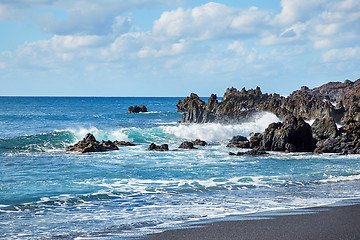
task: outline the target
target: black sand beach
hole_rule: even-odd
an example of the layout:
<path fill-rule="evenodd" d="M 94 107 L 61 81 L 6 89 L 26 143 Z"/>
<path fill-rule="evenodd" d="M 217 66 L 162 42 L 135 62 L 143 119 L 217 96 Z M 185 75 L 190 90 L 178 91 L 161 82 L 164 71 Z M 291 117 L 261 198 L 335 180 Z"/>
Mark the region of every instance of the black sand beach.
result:
<path fill-rule="evenodd" d="M 360 239 L 360 205 L 328 207 L 321 207 L 308 209 L 313 213 L 308 214 L 290 215 L 282 215 L 269 219 L 230 221 L 224 221 L 201 225 L 197 225 L 192 228 L 165 231 L 151 236 L 146 239 L 155 240 L 207 240 L 211 239 L 222 240 L 230 240 L 234 239 L 245 240 L 262 240 L 266 239 L 277 240 L 307 240 L 311 239 L 322 240 L 356 240 Z"/>

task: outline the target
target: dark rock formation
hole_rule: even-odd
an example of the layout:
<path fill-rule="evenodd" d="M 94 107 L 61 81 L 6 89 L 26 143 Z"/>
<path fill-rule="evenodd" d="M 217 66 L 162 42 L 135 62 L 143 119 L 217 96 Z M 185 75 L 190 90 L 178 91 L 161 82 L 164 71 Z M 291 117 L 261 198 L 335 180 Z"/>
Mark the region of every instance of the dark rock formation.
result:
<path fill-rule="evenodd" d="M 66 151 L 77 151 L 82 153 L 95 152 L 102 152 L 114 150 L 119 150 L 118 148 L 113 142 L 109 141 L 104 141 L 98 142 L 92 134 L 88 133 L 83 139 L 75 144 L 68 147 Z"/>
<path fill-rule="evenodd" d="M 320 140 L 331 138 L 335 138 L 337 136 L 338 132 L 338 130 L 334 119 L 332 118 L 323 118 L 321 119 L 317 118 L 311 126 L 312 130 L 313 136 L 315 139 Z"/>
<path fill-rule="evenodd" d="M 315 147 L 311 129 L 310 125 L 305 122 L 302 118 L 297 118 L 291 115 L 289 115 L 284 119 L 283 123 L 279 122 L 270 124 L 266 130 L 262 134 L 262 139 L 258 147 L 260 150 L 273 151 L 296 152 L 313 152 Z"/>
<path fill-rule="evenodd" d="M 192 141 L 192 144 L 195 146 L 206 146 L 209 144 L 207 142 L 199 139 L 195 139 L 197 140 Z"/>
<path fill-rule="evenodd" d="M 193 143 L 188 141 L 184 141 L 183 144 L 182 142 L 178 148 L 187 149 L 196 149 L 198 148 L 194 147 Z"/>
<path fill-rule="evenodd" d="M 265 151 L 256 149 L 252 149 L 252 150 L 244 152 L 239 152 L 235 154 L 236 153 L 230 152 L 229 151 L 229 155 L 244 156 L 244 155 L 247 156 L 256 156 L 265 155 L 269 154 Z"/>
<path fill-rule="evenodd" d="M 250 148 L 255 149 L 253 148 L 257 148 L 259 147 L 262 140 L 262 134 L 260 133 L 251 133 L 249 137 L 250 137 Z"/>
<path fill-rule="evenodd" d="M 136 105 L 134 106 L 130 106 L 128 109 L 128 113 L 137 113 L 144 112 L 148 112 L 148 111 L 145 105 L 138 106 Z"/>
<path fill-rule="evenodd" d="M 356 121 L 350 121 L 345 124 L 345 126 L 339 129 L 336 136 L 330 136 L 327 138 L 322 139 L 317 142 L 315 152 L 318 153 L 329 153 L 352 154 L 360 154 L 360 122 Z"/>
<path fill-rule="evenodd" d="M 127 146 L 135 146 L 135 144 L 129 142 L 123 141 L 117 141 L 116 139 L 113 143 L 118 146 L 122 147 Z"/>
<path fill-rule="evenodd" d="M 148 146 L 148 151 L 168 151 L 169 149 L 167 144 L 162 144 L 161 146 L 157 146 L 155 143 L 151 143 L 149 147 Z"/>
<path fill-rule="evenodd" d="M 245 137 L 241 136 L 234 136 L 229 142 L 226 147 L 231 148 L 250 148 L 250 144 L 249 140 Z"/>
<path fill-rule="evenodd" d="M 287 97 L 283 97 L 278 94 L 263 94 L 259 88 L 247 90 L 244 88 L 240 91 L 234 88 L 228 88 L 220 102 L 218 102 L 216 95 L 212 94 L 206 103 L 193 93 L 182 101 L 180 99 L 177 105 L 179 112 L 184 112 L 181 122 L 186 123 L 196 123 L 219 122 L 225 123 L 240 122 L 248 120 L 255 112 L 264 111 L 268 111 L 276 114 L 279 118 L 283 119 L 288 115 L 293 115 L 308 120 L 318 118 L 334 118 L 335 122 L 340 123 L 355 119 L 360 121 L 360 79 L 354 82 L 348 80 L 343 83 L 329 83 L 317 88 L 311 89 L 307 87 L 303 87 L 299 90 L 295 91 Z"/>
<path fill-rule="evenodd" d="M 360 91 L 359 93 L 360 85 L 360 80 L 353 82 L 349 80 L 347 80 L 342 83 L 343 82 L 330 82 L 319 87 L 315 88 L 311 90 L 312 93 L 317 95 L 321 95 L 333 102 L 338 102 L 345 96 L 360 96 Z"/>

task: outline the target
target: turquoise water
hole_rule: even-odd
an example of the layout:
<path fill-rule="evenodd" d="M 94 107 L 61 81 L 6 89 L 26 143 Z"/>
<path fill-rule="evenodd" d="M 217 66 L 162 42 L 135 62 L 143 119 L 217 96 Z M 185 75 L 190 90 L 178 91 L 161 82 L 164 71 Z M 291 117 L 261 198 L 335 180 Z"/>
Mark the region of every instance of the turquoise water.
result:
<path fill-rule="evenodd" d="M 261 113 L 250 122 L 236 125 L 206 124 L 177 124 L 182 115 L 176 112 L 176 104 L 179 98 L 74 98 L 0 97 L 0 239 L 125 239 L 142 236 L 175 227 L 182 227 L 191 222 L 273 210 L 292 209 L 324 205 L 360 197 L 360 155 L 341 156 L 337 155 L 289 154 L 273 152 L 263 157 L 228 156 L 230 150 L 225 147 L 231 137 L 238 134 L 247 135 L 252 132 L 262 132 L 270 122 L 279 120 L 270 113 Z M 134 142 L 136 147 L 122 147 L 119 151 L 87 154 L 70 153 L 65 151 L 66 146 L 81 140 L 87 132 L 93 133 L 98 140 L 122 140 Z M 210 145 L 194 150 L 185 150 L 177 148 L 183 140 L 205 139 Z M 167 152 L 150 152 L 145 150 L 152 141 L 158 144 L 168 143 L 171 151 Z M 150 113 L 126 114 L 129 105 L 146 105 Z"/>

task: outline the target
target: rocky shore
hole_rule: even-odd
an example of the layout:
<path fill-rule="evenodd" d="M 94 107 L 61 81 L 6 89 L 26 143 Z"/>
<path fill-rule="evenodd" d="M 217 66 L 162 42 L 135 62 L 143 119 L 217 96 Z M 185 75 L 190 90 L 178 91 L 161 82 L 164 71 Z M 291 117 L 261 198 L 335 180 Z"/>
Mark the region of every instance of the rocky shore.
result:
<path fill-rule="evenodd" d="M 299 90 L 295 91 L 286 98 L 277 94 L 263 94 L 259 88 L 247 90 L 244 88 L 240 91 L 234 88 L 228 88 L 220 103 L 215 94 L 211 95 L 207 103 L 201 100 L 197 95 L 193 93 L 182 101 L 177 104 L 178 112 L 183 112 L 181 123 L 207 123 L 211 122 L 230 123 L 237 123 L 249 120 L 254 113 L 263 111 L 272 112 L 284 122 L 273 123 L 262 133 L 253 133 L 247 138 L 243 136 L 234 136 L 227 146 L 233 148 L 251 148 L 247 155 L 261 155 L 266 151 L 303 152 L 354 154 L 360 154 L 360 79 L 354 82 L 347 80 L 343 82 L 331 82 L 314 89 L 303 87 Z M 311 126 L 304 120 L 315 120 Z M 230 152 L 229 155 L 244 155 L 240 152 L 235 153 Z M 338 130 L 337 124 L 342 125 Z"/>
<path fill-rule="evenodd" d="M 247 90 L 244 88 L 240 91 L 234 88 L 228 88 L 220 102 L 215 94 L 211 95 L 207 103 L 200 99 L 198 95 L 193 93 L 183 100 L 179 100 L 177 107 L 179 112 L 183 112 L 181 123 L 207 123 L 214 122 L 226 124 L 239 123 L 250 120 L 253 114 L 264 111 L 271 112 L 280 118 L 282 122 L 271 123 L 262 133 L 253 133 L 248 136 L 234 136 L 227 145 L 228 148 L 239 148 L 252 149 L 246 152 L 228 153 L 236 156 L 248 155 L 252 156 L 263 155 L 268 151 L 297 152 L 332 153 L 347 154 L 360 154 L 360 79 L 354 82 L 347 80 L 343 82 L 331 82 L 313 89 L 304 86 L 299 90 L 295 91 L 286 98 L 277 94 L 263 94 L 259 88 Z M 79 142 L 67 148 L 68 151 L 75 151 L 83 153 L 117 150 L 119 146 L 135 146 L 131 143 L 122 141 L 103 141 L 99 142 L 89 133 Z M 206 146 L 207 142 L 197 139 L 193 141 L 185 141 L 177 148 L 184 149 L 197 149 L 195 145 Z M 151 143 L 147 151 L 170 151 L 167 144 L 158 145 Z M 128 113 L 141 112 L 146 112 L 147 108 L 143 105 L 130 107 Z M 314 120 L 311 126 L 304 120 Z"/>
<path fill-rule="evenodd" d="M 334 118 L 337 123 L 345 123 L 350 120 L 360 121 L 360 108 L 359 104 L 360 96 L 360 79 L 354 82 L 347 80 L 343 83 L 339 82 L 332 82 L 321 86 L 317 88 L 311 89 L 305 86 L 286 97 L 281 96 L 275 93 L 273 94 L 262 93 L 259 87 L 247 90 L 244 88 L 240 91 L 235 88 L 228 88 L 220 102 L 215 94 L 211 95 L 207 103 L 201 100 L 197 94 L 191 93 L 189 97 L 179 101 L 177 105 L 178 112 L 183 112 L 181 123 L 207 123 L 211 122 L 230 123 L 236 123 L 246 121 L 256 112 L 265 111 L 271 112 L 278 116 L 280 119 L 284 119 L 287 115 L 293 115 L 296 117 L 301 117 L 306 120 L 328 117 Z"/>

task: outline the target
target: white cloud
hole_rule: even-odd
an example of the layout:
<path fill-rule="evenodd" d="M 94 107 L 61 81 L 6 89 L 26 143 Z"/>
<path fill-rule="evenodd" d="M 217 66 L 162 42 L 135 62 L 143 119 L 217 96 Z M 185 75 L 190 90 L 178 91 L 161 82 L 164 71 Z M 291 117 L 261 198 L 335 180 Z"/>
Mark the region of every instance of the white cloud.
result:
<path fill-rule="evenodd" d="M 190 9 L 185 10 L 181 8 L 171 11 L 163 13 L 160 18 L 154 22 L 153 31 L 154 35 L 170 38 L 189 38 L 194 40 L 225 39 L 231 37 L 237 37 L 249 35 L 253 36 L 261 34 L 262 30 L 268 27 L 269 12 L 260 10 L 257 8 L 241 9 L 227 6 L 217 3 L 211 2 L 204 5 Z"/>
<path fill-rule="evenodd" d="M 276 24 L 287 25 L 291 25 L 296 23 L 305 21 L 312 17 L 312 15 L 321 9 L 325 5 L 326 1 L 327 0 L 305 0 L 307 1 L 301 0 L 282 0 L 281 3 L 282 9 L 281 13 L 276 16 L 274 20 L 275 25 Z"/>
<path fill-rule="evenodd" d="M 131 73 L 134 78 L 142 78 L 153 75 L 159 78 L 168 79 L 170 74 L 176 78 L 194 76 L 204 79 L 219 77 L 226 79 L 258 79 L 264 76 L 272 77 L 297 71 L 293 76 L 304 74 L 317 64 L 329 65 L 335 62 L 359 61 L 360 19 L 360 4 L 354 0 L 337 1 L 333 0 L 324 1 L 282 0 L 282 11 L 277 14 L 269 10 L 254 7 L 243 9 L 212 2 L 192 8 L 178 8 L 160 13 L 150 29 L 144 30 L 132 27 L 134 15 L 124 11 L 133 7 L 146 7 L 151 1 L 147 0 L 117 1 L 113 0 L 85 1 L 26 1 L 18 1 L 19 5 L 0 3 L 0 18 L 2 8 L 6 10 L 11 9 L 17 13 L 29 11 L 22 8 L 20 3 L 27 5 L 31 9 L 33 5 L 64 10 L 67 16 L 62 19 L 50 14 L 42 16 L 39 22 L 44 31 L 55 34 L 47 40 L 42 40 L 26 43 L 15 51 L 0 55 L 0 68 L 5 69 L 12 67 L 58 71 L 71 69 L 79 75 L 96 73 L 101 71 Z M 159 0 L 156 4 L 167 4 Z M 114 74 L 108 74 L 109 78 Z"/>
<path fill-rule="evenodd" d="M 333 49 L 326 52 L 322 55 L 322 61 L 325 62 L 337 62 L 353 60 L 360 59 L 360 47 L 355 47 L 353 48 L 337 49 Z"/>

